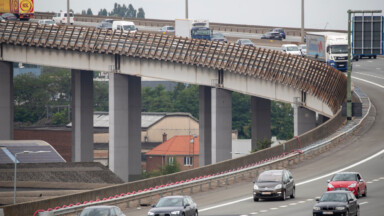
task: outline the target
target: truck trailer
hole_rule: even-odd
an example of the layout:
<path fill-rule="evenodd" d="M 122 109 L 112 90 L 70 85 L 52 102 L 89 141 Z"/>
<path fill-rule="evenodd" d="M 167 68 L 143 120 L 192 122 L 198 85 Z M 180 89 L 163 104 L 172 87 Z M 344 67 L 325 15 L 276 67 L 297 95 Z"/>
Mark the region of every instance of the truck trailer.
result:
<path fill-rule="evenodd" d="M 346 33 L 328 32 L 307 32 L 306 38 L 307 52 L 307 56 L 308 58 L 323 62 L 341 71 L 347 71 L 348 53 L 348 36 Z"/>
<path fill-rule="evenodd" d="M 11 13 L 21 20 L 29 20 L 29 19 L 34 17 L 34 0 L 0 0 L 0 15 L 1 15 L 5 13 Z"/>
<path fill-rule="evenodd" d="M 211 31 L 209 27 L 209 22 L 206 20 L 200 20 L 180 19 L 176 19 L 175 22 L 175 36 L 182 37 L 192 38 L 195 39 L 200 39 L 211 40 Z"/>

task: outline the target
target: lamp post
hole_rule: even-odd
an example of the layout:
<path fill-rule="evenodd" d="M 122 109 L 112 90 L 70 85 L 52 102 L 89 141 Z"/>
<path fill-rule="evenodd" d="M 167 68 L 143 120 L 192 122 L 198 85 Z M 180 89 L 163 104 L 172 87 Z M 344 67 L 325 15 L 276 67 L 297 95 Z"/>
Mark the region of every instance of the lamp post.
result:
<path fill-rule="evenodd" d="M 29 154 L 42 153 L 46 153 L 51 151 L 22 151 L 24 152 L 19 152 L 14 154 L 14 204 L 16 204 L 16 188 L 17 172 L 17 155 L 22 154 Z"/>

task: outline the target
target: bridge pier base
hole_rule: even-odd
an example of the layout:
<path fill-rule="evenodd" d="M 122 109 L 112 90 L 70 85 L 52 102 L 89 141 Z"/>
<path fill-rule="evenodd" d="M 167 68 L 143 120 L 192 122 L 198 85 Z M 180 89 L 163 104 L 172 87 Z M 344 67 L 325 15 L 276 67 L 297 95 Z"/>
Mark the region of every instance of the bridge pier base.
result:
<path fill-rule="evenodd" d="M 0 125 L 0 140 L 13 140 L 13 117 L 14 119 L 13 110 L 13 66 L 11 62 L 0 61 L 0 120 L 1 118 Z"/>
<path fill-rule="evenodd" d="M 316 127 L 316 113 L 304 107 L 294 104 L 294 136 L 298 136 Z"/>
<path fill-rule="evenodd" d="M 212 88 L 205 86 L 199 86 L 199 146 L 199 167 L 211 164 L 212 162 L 211 158 L 212 158 L 212 129 L 211 102 L 211 94 Z"/>
<path fill-rule="evenodd" d="M 318 113 L 317 124 L 318 125 L 320 125 L 324 123 L 329 120 L 329 118 L 323 115 L 319 114 Z"/>
<path fill-rule="evenodd" d="M 93 138 L 93 77 L 93 71 L 73 70 L 71 71 L 72 87 L 72 153 L 72 162 L 93 162 L 93 153 L 94 149 Z"/>
<path fill-rule="evenodd" d="M 125 181 L 133 181 L 141 179 L 141 78 L 139 77 L 110 73 L 109 86 L 109 158 L 109 168 L 121 178 Z"/>
<path fill-rule="evenodd" d="M 251 99 L 251 107 L 252 117 L 251 139 L 252 137 L 251 146 L 252 151 L 256 148 L 261 149 L 261 146 L 257 146 L 257 142 L 260 141 L 264 141 L 264 139 L 271 140 L 271 102 L 270 100 L 252 96 Z M 264 146 L 265 147 L 263 148 L 268 147 L 270 146 Z"/>

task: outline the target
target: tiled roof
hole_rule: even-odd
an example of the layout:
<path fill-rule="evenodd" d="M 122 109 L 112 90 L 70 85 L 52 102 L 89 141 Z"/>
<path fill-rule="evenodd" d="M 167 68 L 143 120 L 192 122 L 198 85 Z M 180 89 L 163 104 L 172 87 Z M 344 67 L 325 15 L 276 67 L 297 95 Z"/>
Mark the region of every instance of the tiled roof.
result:
<path fill-rule="evenodd" d="M 180 136 L 175 136 L 163 143 L 159 145 L 150 151 L 145 154 L 148 155 L 193 155 L 191 154 L 198 155 L 199 153 L 199 138 L 197 135 L 194 139 L 192 135 L 178 135 Z M 193 138 L 194 142 L 190 142 Z"/>

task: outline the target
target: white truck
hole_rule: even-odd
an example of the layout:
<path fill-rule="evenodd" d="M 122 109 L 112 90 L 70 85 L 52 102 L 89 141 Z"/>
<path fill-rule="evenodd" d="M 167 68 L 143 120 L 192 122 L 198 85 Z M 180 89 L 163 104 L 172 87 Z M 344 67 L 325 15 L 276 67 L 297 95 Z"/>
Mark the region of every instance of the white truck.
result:
<path fill-rule="evenodd" d="M 348 53 L 348 37 L 346 33 L 328 32 L 307 32 L 306 38 L 307 52 L 307 56 L 308 58 L 327 63 L 329 65 L 341 71 L 347 71 Z"/>
<path fill-rule="evenodd" d="M 208 20 L 201 20 L 181 19 L 176 19 L 175 22 L 175 36 L 182 37 L 192 38 L 197 39 L 202 39 L 211 40 L 211 33 Z"/>

